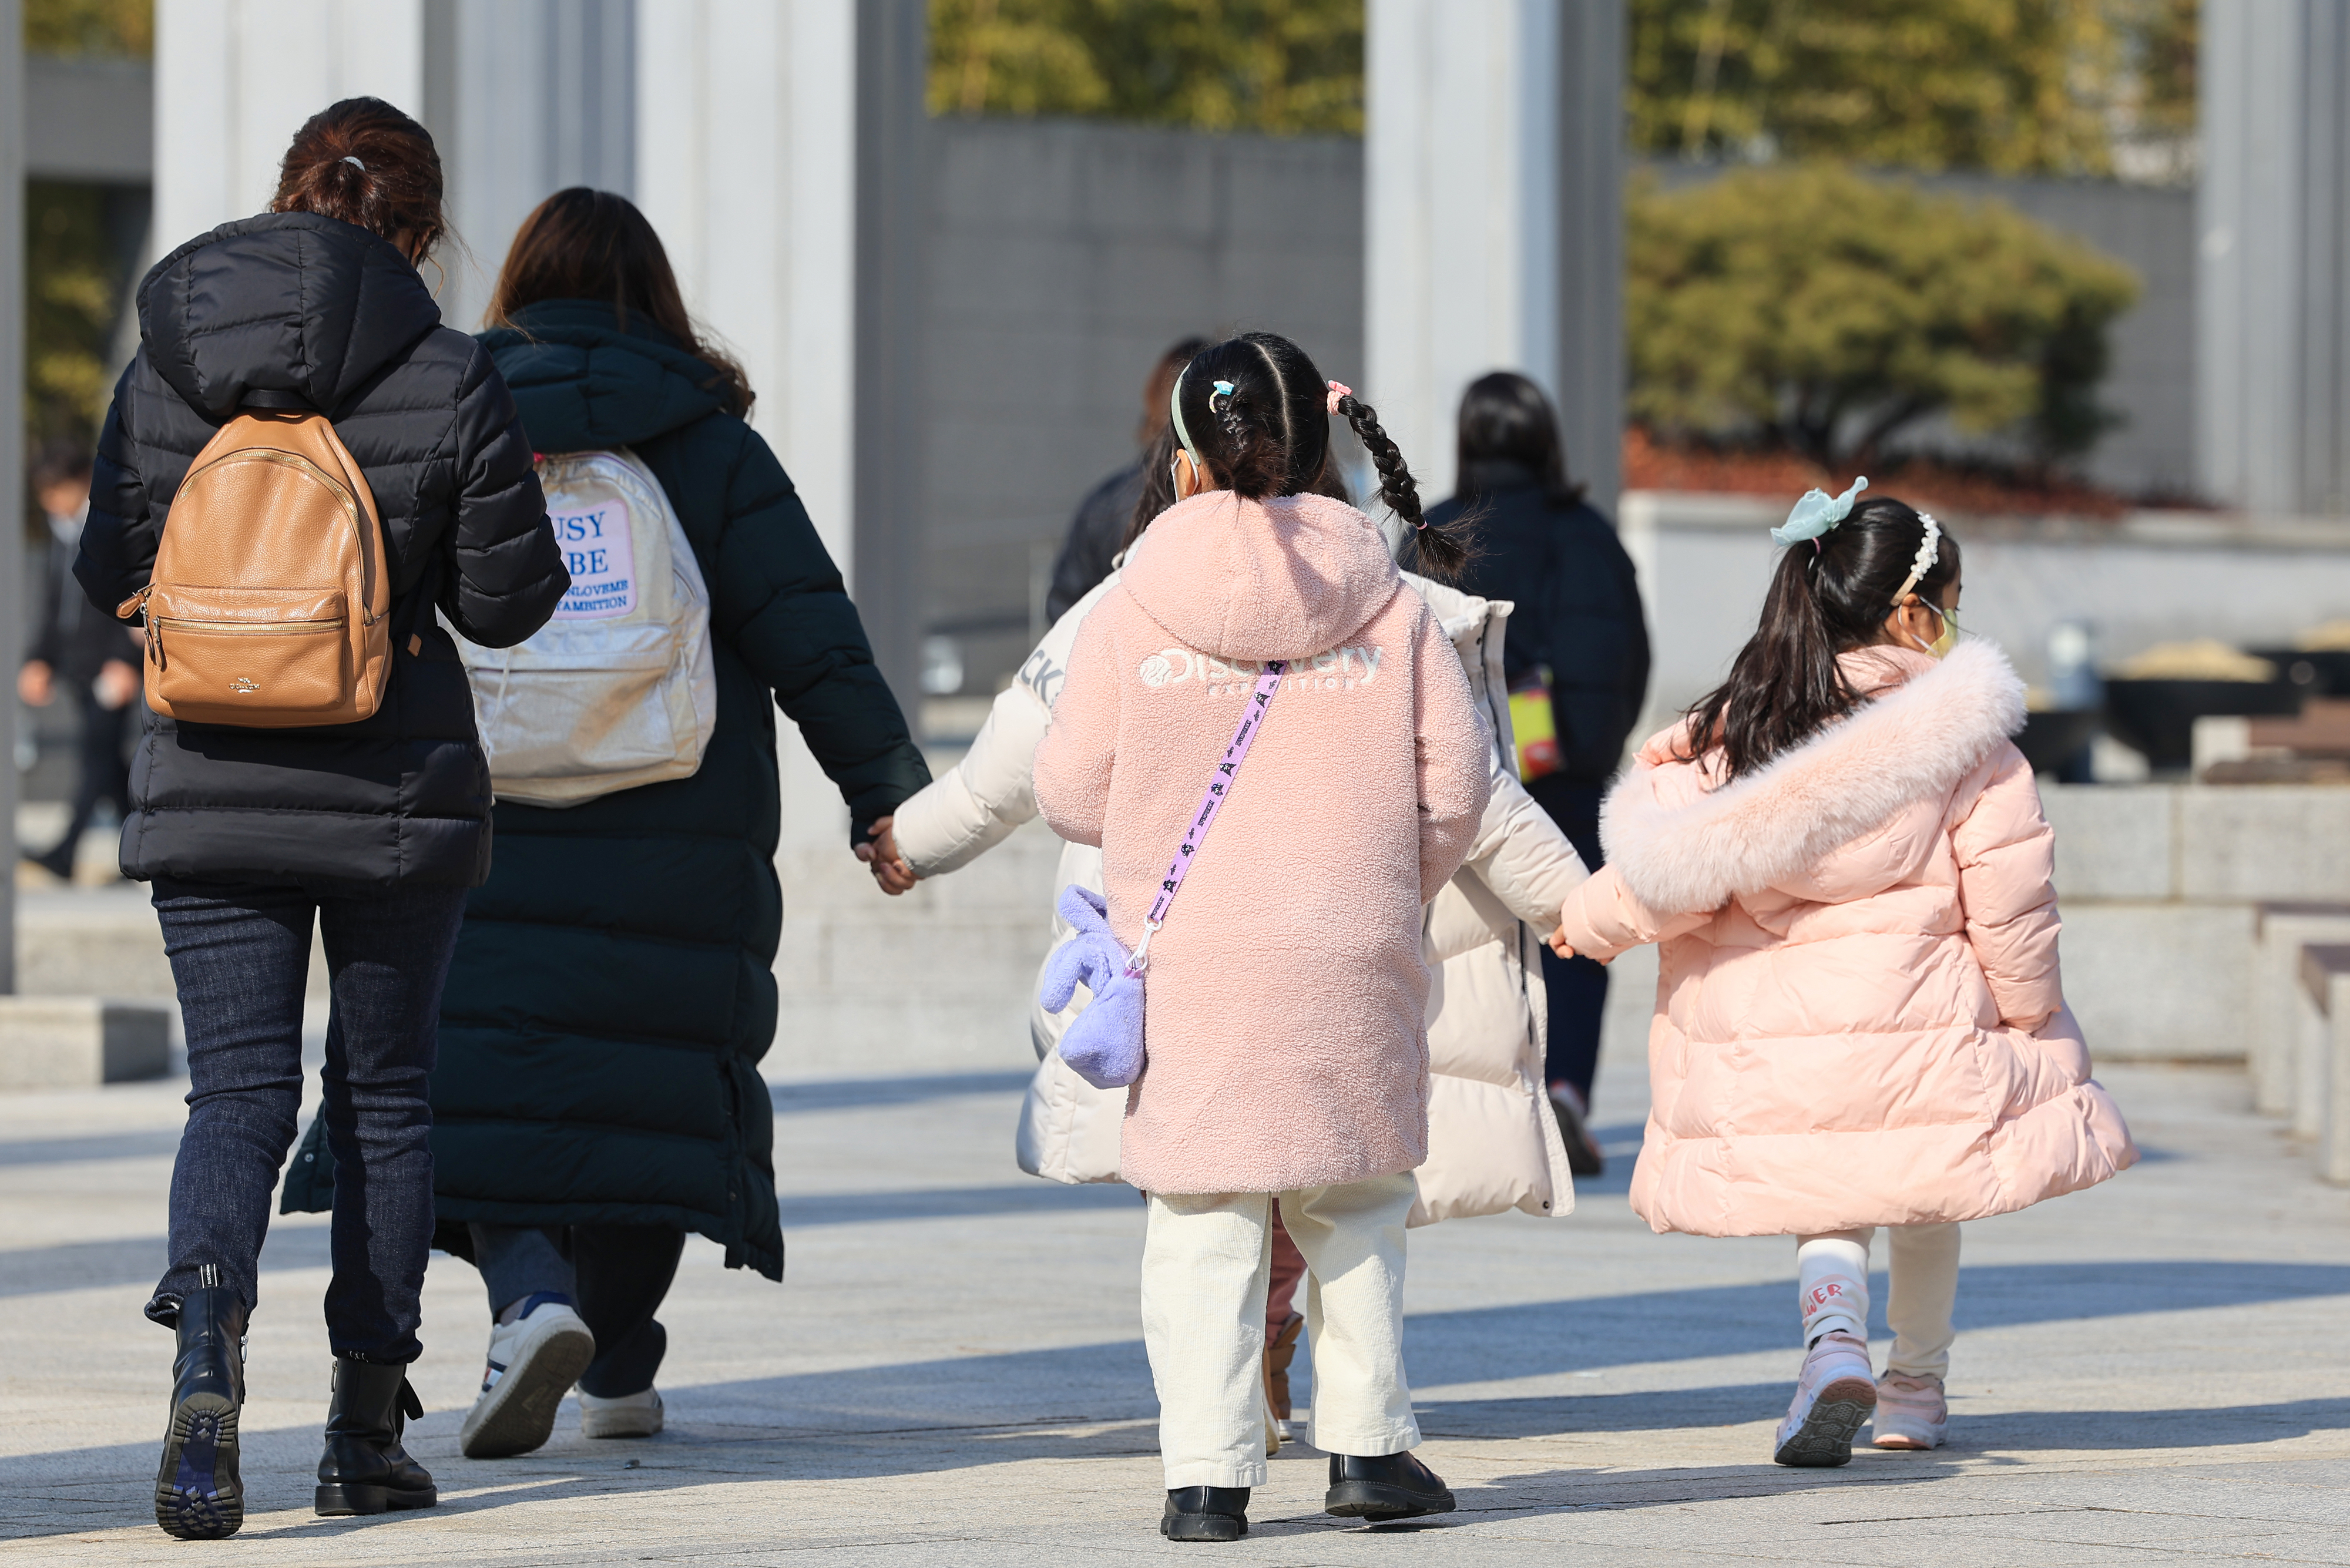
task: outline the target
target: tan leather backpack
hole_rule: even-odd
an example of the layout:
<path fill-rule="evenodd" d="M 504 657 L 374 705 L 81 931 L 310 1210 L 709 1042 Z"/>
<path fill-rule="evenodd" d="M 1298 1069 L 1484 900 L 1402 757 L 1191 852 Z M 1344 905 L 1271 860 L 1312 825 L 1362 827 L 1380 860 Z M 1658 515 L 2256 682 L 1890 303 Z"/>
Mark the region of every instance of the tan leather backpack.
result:
<path fill-rule="evenodd" d="M 176 493 L 161 536 L 149 586 L 118 608 L 120 618 L 146 612 L 145 694 L 157 713 L 195 722 L 267 728 L 340 724 L 368 718 L 380 707 L 390 670 L 390 585 L 380 524 L 369 483 L 325 416 L 315 413 L 247 410 L 227 421 L 197 456 Z"/>

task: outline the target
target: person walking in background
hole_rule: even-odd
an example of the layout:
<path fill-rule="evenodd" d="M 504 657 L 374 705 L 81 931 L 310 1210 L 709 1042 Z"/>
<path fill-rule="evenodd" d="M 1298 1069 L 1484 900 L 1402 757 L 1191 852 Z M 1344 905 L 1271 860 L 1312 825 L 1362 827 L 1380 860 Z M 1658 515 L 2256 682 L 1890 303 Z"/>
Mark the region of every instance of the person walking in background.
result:
<path fill-rule="evenodd" d="M 89 504 L 92 469 L 88 449 L 78 441 L 57 441 L 47 447 L 34 466 L 35 494 L 49 531 L 40 627 L 19 674 L 18 693 L 26 704 L 47 708 L 61 691 L 72 696 L 78 710 L 76 779 L 66 829 L 56 846 L 42 854 L 26 850 L 23 857 L 62 880 L 71 881 L 78 846 L 102 802 L 128 814 L 130 778 L 125 751 L 130 735 L 130 702 L 139 695 L 140 639 L 110 610 L 91 604 L 72 574 Z"/>
<path fill-rule="evenodd" d="M 433 1480 L 400 1446 L 402 1420 L 421 1408 L 407 1383 L 432 1218 L 426 1079 L 432 1069 L 441 988 L 468 888 L 489 865 L 489 788 L 463 668 L 433 610 L 479 643 L 510 645 L 541 626 L 568 584 L 509 392 L 486 351 L 445 327 L 417 267 L 444 233 L 442 166 L 429 133 L 388 103 L 354 98 L 305 123 L 286 153 L 271 212 L 200 235 L 158 263 L 137 294 L 143 339 L 105 420 L 77 576 L 95 607 L 136 610 L 152 574 L 183 477 L 222 424 L 243 411 L 325 414 L 371 493 L 348 503 L 357 525 L 380 528 L 389 600 L 389 675 L 372 716 L 327 727 L 250 728 L 147 715 L 122 841 L 123 874 L 151 881 L 186 1029 L 191 1111 L 172 1176 L 167 1266 L 146 1312 L 179 1334 L 172 1408 L 155 1498 L 158 1524 L 183 1539 L 231 1535 L 244 1517 L 237 1431 L 244 1328 L 257 1295 L 256 1261 L 301 1097 L 303 1002 L 315 921 L 331 974 L 322 1116 L 338 1179 L 325 1314 L 335 1367 L 315 1504 L 321 1514 L 373 1513 L 434 1503 Z M 150 679 L 163 667 L 150 628 Z"/>
<path fill-rule="evenodd" d="M 1429 1158 L 1414 1174 L 1419 1195 L 1410 1224 L 1514 1210 L 1557 1218 L 1573 1211 L 1574 1191 L 1559 1127 L 1545 1097 L 1540 1029 L 1544 945 L 1566 891 L 1586 875 L 1573 846 L 1518 784 L 1513 762 L 1491 750 L 1491 797 L 1466 863 L 1429 906 L 1422 956 L 1443 981 L 1431 986 L 1427 1019 L 1431 1052 Z M 1085 616 L 1121 579 L 1115 570 L 1059 619 L 995 701 L 985 723 L 956 766 L 904 804 L 887 826 L 888 840 L 866 850 L 887 892 L 962 868 L 1037 815 L 1032 766 Z M 1056 1055 L 1057 1042 L 1087 1003 L 1082 998 L 1057 1014 L 1034 1009 L 1030 1032 L 1041 1064 L 1024 1103 L 1016 1148 L 1022 1169 L 1067 1183 L 1118 1180 L 1118 1134 L 1128 1094 L 1091 1085 Z M 1502 607 L 1426 577 L 1405 574 L 1405 583 L 1426 601 L 1460 656 L 1475 701 L 1499 734 L 1506 732 L 1506 691 L 1501 678 Z M 1293 1306 L 1306 1265 L 1274 1207 L 1266 1316 L 1266 1380 L 1273 1449 L 1288 1436 L 1289 1374 L 1304 1320 Z M 1147 548 L 1149 524 L 1173 503 L 1171 428 L 1162 421 L 1126 556 Z M 1055 885 L 1103 890 L 1102 852 L 1092 845 L 1065 844 Z M 1335 462 L 1327 462 L 1315 493 L 1347 499 Z M 1055 914 L 1055 951 L 1078 933 Z"/>
<path fill-rule="evenodd" d="M 1098 483 L 1081 502 L 1054 565 L 1046 602 L 1046 622 L 1057 622 L 1074 604 L 1107 576 L 1125 543 L 1144 488 L 1146 452 L 1166 421 L 1170 390 L 1183 365 L 1209 345 L 1205 338 L 1187 336 L 1168 348 L 1154 367 L 1143 390 L 1142 415 L 1136 437 L 1139 452 L 1135 460 Z"/>
<path fill-rule="evenodd" d="M 499 857 L 469 904 L 442 1006 L 442 1060 L 432 1083 L 437 1202 L 443 1242 L 481 1268 L 494 1321 L 481 1397 L 460 1429 L 463 1450 L 474 1458 L 519 1453 L 544 1444 L 575 1377 L 587 1436 L 650 1436 L 664 1418 L 654 1384 L 667 1338 L 656 1316 L 690 1231 L 721 1243 L 729 1266 L 783 1275 L 770 1102 L 758 1065 L 775 1036 L 782 896 L 775 864 L 780 825 L 775 706 L 790 718 L 848 806 L 852 845 L 929 780 L 928 772 L 832 561 L 776 455 L 745 421 L 754 396 L 743 372 L 690 320 L 660 237 L 631 202 L 612 193 L 575 187 L 548 197 L 524 223 L 500 271 L 483 341 L 513 388 L 531 447 L 545 454 L 625 449 L 656 480 L 682 528 L 708 594 L 716 718 L 692 775 L 617 791 L 559 810 L 502 799 L 494 810 Z"/>
<path fill-rule="evenodd" d="M 1316 1373 L 1312 1441 L 1332 1455 L 1326 1511 L 1378 1519 L 1451 1510 L 1452 1494 L 1410 1451 L 1420 1441 L 1400 1354 L 1405 1230 L 1429 1134 L 1421 909 L 1463 862 L 1487 802 L 1490 741 L 1455 655 L 1425 604 L 1405 587 L 1375 524 L 1351 507 L 1312 493 L 1326 470 L 1329 413 L 1345 414 L 1380 462 L 1387 502 L 1407 523 L 1421 521 L 1409 471 L 1367 406 L 1325 381 L 1296 345 L 1254 333 L 1194 356 L 1173 389 L 1178 504 L 1152 524 L 1151 544 L 1084 619 L 1034 770 L 1045 819 L 1064 839 L 1102 848 L 1108 932 L 1096 938 L 1096 990 L 1117 970 L 1106 949 L 1130 948 L 1243 711 L 1278 676 L 1253 748 L 1162 930 L 1153 918 L 1146 1008 L 1149 1062 L 1130 1093 L 1119 1154 L 1123 1176 L 1149 1195 L 1141 1283 L 1145 1339 L 1160 1402 L 1165 1534 L 1181 1540 L 1233 1540 L 1245 1532 L 1248 1491 L 1266 1480 L 1262 1374 L 1270 1210 L 1276 1203 L 1308 1266 L 1306 1327 Z M 1457 565 L 1459 545 L 1439 535 L 1423 542 L 1432 566 Z M 1172 680 L 1177 659 L 1209 680 Z"/>
<path fill-rule="evenodd" d="M 1841 1466 L 1866 1421 L 1878 1448 L 1929 1450 L 1942 1443 L 1961 1223 L 2101 1183 L 2137 1159 L 2120 1112 L 2090 1075 L 2089 1054 L 2060 989 L 2052 835 L 2028 763 L 2008 737 L 2024 722 L 2024 687 L 1994 646 L 1957 642 L 1960 553 L 1936 521 L 1889 497 L 1855 503 L 1864 479 L 1839 498 L 1811 491 L 1773 536 L 1785 545 L 1757 628 L 1721 686 L 1645 746 L 1607 805 L 1612 863 L 1568 895 L 1555 947 L 1605 961 L 1642 941 L 1665 944 L 1650 1050 L 1653 1107 L 1629 1198 L 1654 1230 L 1717 1236 L 1794 1234 L 1805 1358 L 1773 1455 L 1786 1466 Z M 1867 1251 L 1878 1225 L 1889 1230 L 1891 1352 L 1885 1375 L 1871 1379 Z"/>
<path fill-rule="evenodd" d="M 1449 527 L 1472 517 L 1478 544 L 1461 583 L 1471 594 L 1514 602 L 1505 634 L 1504 667 L 1518 725 L 1518 763 L 1526 788 L 1572 841 L 1588 867 L 1603 864 L 1598 810 L 1644 703 L 1650 668 L 1649 642 L 1633 565 L 1609 520 L 1585 499 L 1584 486 L 1569 483 L 1555 411 L 1538 386 L 1521 374 L 1495 371 L 1471 384 L 1458 414 L 1458 494 L 1430 510 L 1430 522 Z M 1563 959 L 1544 950 L 1547 1001 L 1546 1074 L 1551 1097 L 1576 1174 L 1600 1175 L 1605 1158 L 1587 1125 L 1607 988 L 1607 970 L 1585 958 Z"/>

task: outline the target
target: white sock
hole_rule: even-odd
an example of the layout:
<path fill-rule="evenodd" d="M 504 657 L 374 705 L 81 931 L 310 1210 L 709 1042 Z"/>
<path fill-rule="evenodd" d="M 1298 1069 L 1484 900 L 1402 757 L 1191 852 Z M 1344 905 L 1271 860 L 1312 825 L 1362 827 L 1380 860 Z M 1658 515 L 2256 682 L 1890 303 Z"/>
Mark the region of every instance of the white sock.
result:
<path fill-rule="evenodd" d="M 1826 1333 L 1844 1332 L 1866 1343 L 1868 1332 L 1867 1248 L 1846 1236 L 1835 1235 L 1804 1240 L 1799 1245 L 1797 1261 L 1804 1342 L 1807 1347 Z"/>

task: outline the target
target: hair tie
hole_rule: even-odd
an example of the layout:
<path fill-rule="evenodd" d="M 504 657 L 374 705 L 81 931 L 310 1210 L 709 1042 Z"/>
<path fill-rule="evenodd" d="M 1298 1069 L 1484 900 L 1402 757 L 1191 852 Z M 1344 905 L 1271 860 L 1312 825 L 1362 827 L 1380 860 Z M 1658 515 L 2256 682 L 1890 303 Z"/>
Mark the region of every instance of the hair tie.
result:
<path fill-rule="evenodd" d="M 1221 396 L 1229 400 L 1233 397 L 1235 390 L 1234 384 L 1225 379 L 1218 379 L 1211 384 L 1211 405 L 1212 410 L 1214 397 Z"/>
<path fill-rule="evenodd" d="M 1353 389 L 1344 384 L 1332 380 L 1326 383 L 1328 390 L 1326 405 L 1328 414 L 1335 417 L 1340 414 L 1340 405 L 1341 400 L 1354 396 Z"/>
<path fill-rule="evenodd" d="M 1838 525 L 1851 513 L 1858 494 L 1867 487 L 1867 479 L 1859 476 L 1841 496 L 1834 497 L 1816 488 L 1807 491 L 1792 508 L 1785 524 L 1770 531 L 1774 542 L 1785 546 L 1804 539 L 1814 540 Z"/>
<path fill-rule="evenodd" d="M 353 155 L 346 155 L 339 161 L 359 169 L 362 173 L 368 172 L 366 165 L 357 157 Z"/>

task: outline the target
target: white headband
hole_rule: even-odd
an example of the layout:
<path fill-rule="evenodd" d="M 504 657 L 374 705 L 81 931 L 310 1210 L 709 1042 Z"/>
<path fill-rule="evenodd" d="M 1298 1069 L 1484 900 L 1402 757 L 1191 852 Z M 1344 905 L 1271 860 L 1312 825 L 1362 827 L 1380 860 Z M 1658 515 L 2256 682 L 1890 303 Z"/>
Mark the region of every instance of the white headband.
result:
<path fill-rule="evenodd" d="M 1909 574 L 1893 597 L 1892 603 L 1897 608 L 1920 580 L 1932 570 L 1938 562 L 1940 530 L 1938 522 L 1931 514 L 1920 513 L 1919 516 L 1924 529 L 1921 544 L 1914 559 Z"/>

